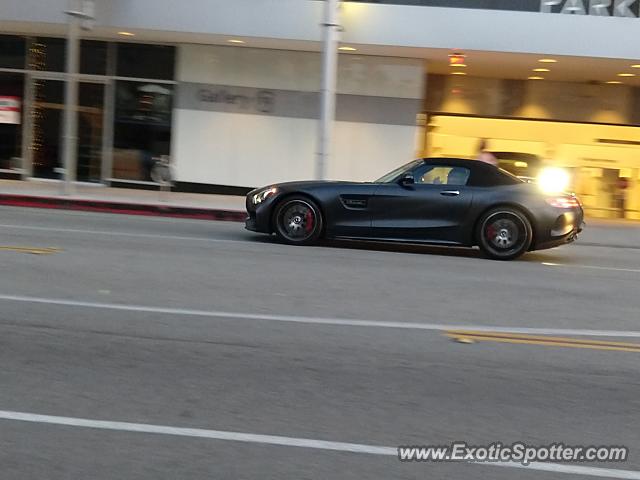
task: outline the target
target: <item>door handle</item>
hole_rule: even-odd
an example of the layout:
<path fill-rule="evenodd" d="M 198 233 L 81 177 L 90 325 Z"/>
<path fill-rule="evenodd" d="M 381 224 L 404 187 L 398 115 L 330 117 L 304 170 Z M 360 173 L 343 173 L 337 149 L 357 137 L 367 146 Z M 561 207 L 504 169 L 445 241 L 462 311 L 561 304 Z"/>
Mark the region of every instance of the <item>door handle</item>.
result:
<path fill-rule="evenodd" d="M 442 191 L 441 190 L 440 195 L 447 196 L 457 196 L 461 193 L 457 190 L 445 190 L 447 191 Z"/>

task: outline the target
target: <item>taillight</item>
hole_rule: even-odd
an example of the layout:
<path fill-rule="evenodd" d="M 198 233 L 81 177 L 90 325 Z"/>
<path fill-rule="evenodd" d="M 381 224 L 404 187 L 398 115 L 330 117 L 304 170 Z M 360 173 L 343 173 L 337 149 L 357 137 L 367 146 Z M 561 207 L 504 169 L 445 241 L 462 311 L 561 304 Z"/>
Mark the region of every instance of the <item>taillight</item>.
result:
<path fill-rule="evenodd" d="M 580 207 L 580 202 L 576 196 L 562 195 L 564 196 L 550 197 L 546 198 L 546 202 L 553 207 L 565 209 L 576 208 Z"/>

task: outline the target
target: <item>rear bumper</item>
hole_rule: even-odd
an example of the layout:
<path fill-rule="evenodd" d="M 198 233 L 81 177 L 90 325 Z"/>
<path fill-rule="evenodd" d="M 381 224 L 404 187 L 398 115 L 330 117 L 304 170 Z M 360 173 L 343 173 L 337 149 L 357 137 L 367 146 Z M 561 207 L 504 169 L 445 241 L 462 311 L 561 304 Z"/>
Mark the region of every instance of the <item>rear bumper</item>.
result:
<path fill-rule="evenodd" d="M 538 229 L 538 236 L 534 250 L 539 250 L 546 249 L 574 242 L 585 227 L 583 210 L 581 209 L 568 209 L 560 212 L 556 211 L 542 227 Z"/>

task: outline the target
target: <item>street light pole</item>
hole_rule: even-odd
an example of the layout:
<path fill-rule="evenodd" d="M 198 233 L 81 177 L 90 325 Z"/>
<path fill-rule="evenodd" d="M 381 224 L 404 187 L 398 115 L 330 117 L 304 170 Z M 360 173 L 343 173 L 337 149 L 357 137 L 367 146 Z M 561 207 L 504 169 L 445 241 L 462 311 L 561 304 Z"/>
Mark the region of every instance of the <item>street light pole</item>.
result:
<path fill-rule="evenodd" d="M 318 147 L 316 169 L 316 179 L 324 179 L 326 175 L 327 165 L 330 157 L 335 116 L 337 74 L 338 58 L 339 14 L 340 0 L 325 0 L 325 7 L 323 29 L 323 49 L 320 115 L 318 134 Z"/>
<path fill-rule="evenodd" d="M 65 194 L 69 195 L 74 192 L 76 179 L 77 165 L 78 117 L 77 113 L 78 95 L 78 75 L 80 56 L 80 28 L 87 30 L 93 29 L 94 17 L 94 0 L 68 0 L 69 9 L 65 12 L 68 16 L 68 22 L 66 56 L 65 107 L 63 121 L 63 147 L 64 189 Z"/>
<path fill-rule="evenodd" d="M 65 12 L 68 16 L 67 44 L 66 53 L 66 72 L 67 76 L 65 84 L 65 106 L 63 122 L 63 164 L 64 168 L 65 194 L 69 195 L 74 192 L 76 176 L 77 144 L 77 118 L 78 84 L 77 76 L 79 67 L 79 37 L 80 23 L 78 4 L 77 0 L 69 0 L 69 10 Z"/>

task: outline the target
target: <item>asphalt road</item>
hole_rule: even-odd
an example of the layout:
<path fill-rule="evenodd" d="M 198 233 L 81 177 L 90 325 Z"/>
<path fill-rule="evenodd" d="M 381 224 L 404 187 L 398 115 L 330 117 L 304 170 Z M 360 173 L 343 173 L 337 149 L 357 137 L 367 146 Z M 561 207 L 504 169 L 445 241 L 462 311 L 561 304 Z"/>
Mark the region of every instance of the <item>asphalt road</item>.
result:
<path fill-rule="evenodd" d="M 288 247 L 243 230 L 239 224 L 7 208 L 0 208 L 0 479 L 60 479 L 523 479 L 640 478 L 640 352 L 494 342 L 456 343 L 443 334 L 446 329 L 502 329 L 586 340 L 640 343 L 640 256 L 637 249 L 573 245 L 528 255 L 519 261 L 506 263 L 484 260 L 475 251 L 342 243 L 305 248 Z M 478 445 L 521 441 L 533 445 L 625 445 L 631 450 L 627 463 L 586 463 L 524 469 L 465 463 L 402 463 L 391 454 L 376 454 L 376 448 L 404 445 L 442 445 L 455 441 Z M 352 452 L 346 443 L 358 444 L 363 452 Z M 34 255 L 28 249 L 50 249 Z"/>

